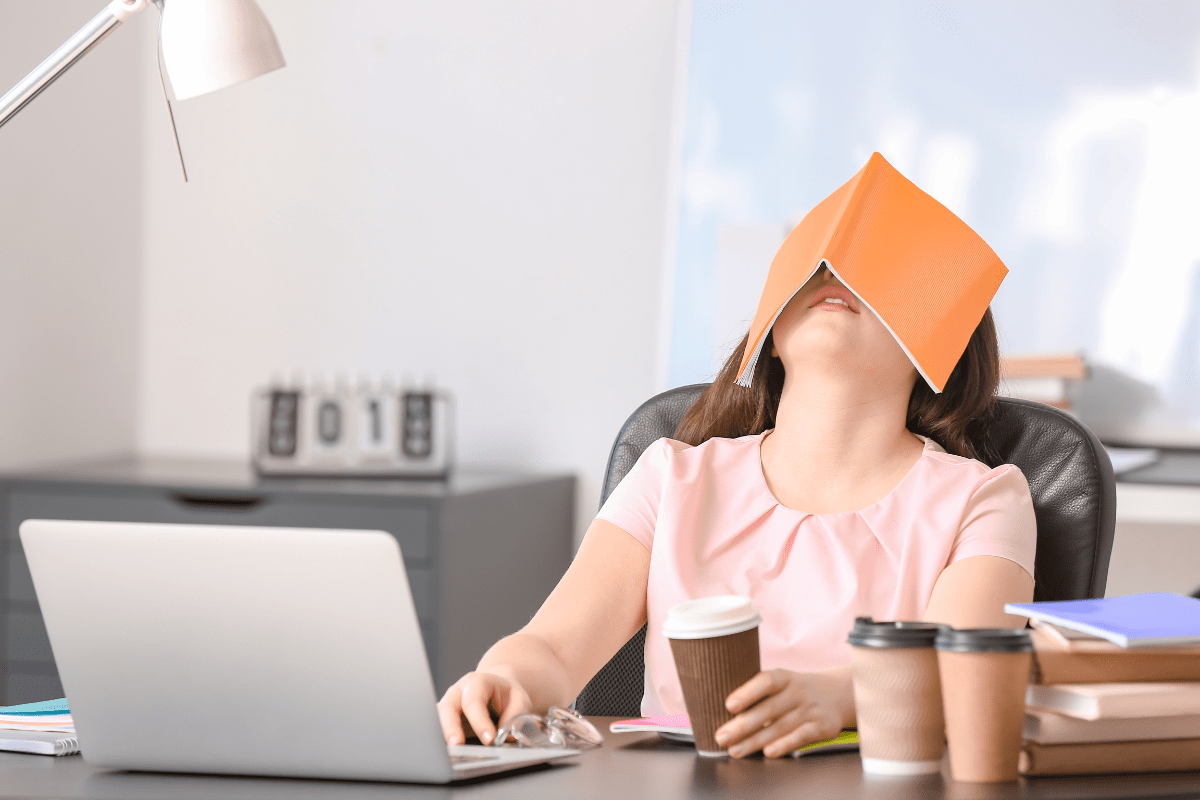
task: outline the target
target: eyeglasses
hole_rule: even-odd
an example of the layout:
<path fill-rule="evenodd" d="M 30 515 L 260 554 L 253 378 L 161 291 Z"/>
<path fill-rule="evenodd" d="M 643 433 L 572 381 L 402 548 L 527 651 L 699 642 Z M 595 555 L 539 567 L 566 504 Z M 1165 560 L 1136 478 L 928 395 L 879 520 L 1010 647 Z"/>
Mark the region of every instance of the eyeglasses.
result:
<path fill-rule="evenodd" d="M 544 716 L 531 713 L 521 714 L 509 721 L 508 725 L 499 728 L 492 746 L 502 746 L 512 736 L 520 746 L 533 748 L 564 747 L 579 749 L 589 749 L 601 746 L 604 738 L 593 725 L 575 711 L 552 706 Z"/>

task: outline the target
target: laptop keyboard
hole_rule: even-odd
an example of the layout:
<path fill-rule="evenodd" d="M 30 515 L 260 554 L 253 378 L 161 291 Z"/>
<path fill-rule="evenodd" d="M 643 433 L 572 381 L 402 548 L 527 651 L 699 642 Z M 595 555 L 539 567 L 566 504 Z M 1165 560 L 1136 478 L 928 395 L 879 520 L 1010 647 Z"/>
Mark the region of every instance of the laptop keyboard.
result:
<path fill-rule="evenodd" d="M 454 764 L 474 762 L 489 761 L 499 760 L 499 755 L 450 755 L 451 763 Z"/>

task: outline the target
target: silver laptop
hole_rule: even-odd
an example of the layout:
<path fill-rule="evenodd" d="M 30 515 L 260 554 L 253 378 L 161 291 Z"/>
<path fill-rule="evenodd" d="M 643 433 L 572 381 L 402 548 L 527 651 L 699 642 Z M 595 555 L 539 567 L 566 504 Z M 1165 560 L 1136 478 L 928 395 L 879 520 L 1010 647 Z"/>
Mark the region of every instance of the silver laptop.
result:
<path fill-rule="evenodd" d="M 578 755 L 578 750 L 445 746 L 436 711 L 434 689 L 399 547 L 393 537 L 381 531 L 362 531 L 29 520 L 20 525 L 20 535 L 85 760 L 98 768 L 441 783 Z"/>

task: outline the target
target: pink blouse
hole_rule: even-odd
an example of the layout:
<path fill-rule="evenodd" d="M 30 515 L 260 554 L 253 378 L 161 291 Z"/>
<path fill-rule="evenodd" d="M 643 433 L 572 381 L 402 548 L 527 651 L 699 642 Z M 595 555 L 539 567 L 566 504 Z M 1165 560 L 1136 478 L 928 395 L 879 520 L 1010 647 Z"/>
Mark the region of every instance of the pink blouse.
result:
<path fill-rule="evenodd" d="M 760 461 L 761 434 L 734 439 L 713 438 L 695 447 L 664 438 L 651 445 L 607 500 L 597 517 L 619 526 L 651 551 L 647 599 L 648 627 L 643 715 L 684 713 L 685 708 L 668 641 L 660 631 L 669 608 L 685 600 L 726 593 L 751 597 L 764 618 L 759 633 L 763 668 L 815 671 L 850 664 L 849 648 L 845 640 L 856 616 L 868 614 L 879 620 L 922 618 L 936 580 L 945 566 L 967 557 L 987 554 L 1011 560 L 1033 575 L 1037 528 L 1027 482 L 1019 469 L 1009 464 L 992 469 L 980 462 L 948 454 L 930 439 L 906 476 L 881 501 L 854 513 L 812 514 L 782 506 L 767 487 Z"/>

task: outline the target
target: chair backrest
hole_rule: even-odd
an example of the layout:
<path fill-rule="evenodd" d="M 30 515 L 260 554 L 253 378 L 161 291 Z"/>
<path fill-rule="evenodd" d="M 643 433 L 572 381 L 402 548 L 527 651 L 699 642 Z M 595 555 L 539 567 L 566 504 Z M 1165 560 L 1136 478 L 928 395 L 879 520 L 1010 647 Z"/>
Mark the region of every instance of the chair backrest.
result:
<path fill-rule="evenodd" d="M 1104 593 L 1115 526 L 1115 483 L 1110 460 L 1096 436 L 1076 419 L 1051 406 L 1010 398 L 1001 398 L 998 418 L 990 433 L 992 447 L 1000 456 L 995 465 L 1008 462 L 1019 467 L 1029 482 L 1038 528 L 1035 580 L 1035 600 L 1059 600 L 1101 597 Z M 613 444 L 602 493 L 602 503 L 653 441 L 673 433 L 681 418 L 709 384 L 696 384 L 667 391 L 647 401 L 629 417 Z M 645 627 L 618 652 L 580 693 L 575 706 L 584 714 L 638 716 L 643 689 Z"/>

